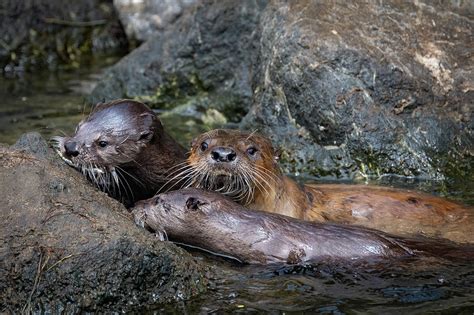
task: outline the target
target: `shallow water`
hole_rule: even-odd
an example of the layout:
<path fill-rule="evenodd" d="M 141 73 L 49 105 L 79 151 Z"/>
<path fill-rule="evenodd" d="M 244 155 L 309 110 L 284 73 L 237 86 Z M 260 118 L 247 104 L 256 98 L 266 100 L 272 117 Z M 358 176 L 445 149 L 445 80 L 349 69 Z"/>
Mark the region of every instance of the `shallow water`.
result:
<path fill-rule="evenodd" d="M 460 262 L 405 260 L 382 264 L 377 262 L 344 264 L 331 262 L 304 266 L 271 266 L 267 267 L 243 265 L 198 252 L 193 252 L 196 258 L 212 266 L 219 278 L 211 283 L 209 292 L 195 299 L 158 307 L 153 313 L 161 314 L 230 313 L 243 313 L 308 314 L 312 313 L 331 314 L 380 314 L 421 313 L 474 314 L 474 262 Z M 90 92 L 104 67 L 116 60 L 112 58 L 103 60 L 100 65 L 93 65 L 88 69 L 68 73 L 28 75 L 23 78 L 0 78 L 0 142 L 13 144 L 21 134 L 28 131 L 37 131 L 47 138 L 54 135 L 71 134 L 77 124 L 90 109 L 85 107 L 84 95 Z M 451 198 L 474 206 L 474 190 L 471 183 L 462 180 L 444 181 L 424 181 L 394 177 L 386 177 L 372 180 L 367 183 L 415 189 Z M 165 127 L 183 144 L 189 143 L 192 137 L 208 128 L 193 119 L 193 115 L 164 113 L 163 120 Z M 306 182 L 316 179 L 298 176 L 298 180 Z M 179 125 L 179 130 L 170 128 Z"/>
<path fill-rule="evenodd" d="M 218 281 L 208 293 L 193 300 L 159 308 L 154 313 L 162 314 L 175 313 L 235 313 L 252 314 L 257 313 L 292 314 L 405 314 L 422 313 L 471 314 L 474 309 L 474 266 L 470 263 L 439 262 L 414 260 L 407 259 L 389 263 L 374 262 L 366 263 L 322 263 L 304 266 L 270 266 L 264 267 L 235 265 L 215 258 L 203 257 L 207 262 L 216 266 L 225 276 L 225 280 Z"/>

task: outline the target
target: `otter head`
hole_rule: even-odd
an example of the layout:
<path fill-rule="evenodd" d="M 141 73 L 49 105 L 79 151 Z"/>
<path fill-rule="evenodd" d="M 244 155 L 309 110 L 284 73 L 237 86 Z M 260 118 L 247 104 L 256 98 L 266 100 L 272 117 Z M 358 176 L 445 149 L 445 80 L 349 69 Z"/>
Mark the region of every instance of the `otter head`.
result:
<path fill-rule="evenodd" d="M 190 155 L 188 159 L 188 164 L 191 170 L 189 174 L 192 179 L 190 186 L 198 187 L 219 192 L 230 197 L 236 201 L 245 204 L 251 203 L 257 192 L 267 192 L 273 186 L 273 182 L 280 173 L 275 152 L 271 143 L 267 138 L 254 133 L 243 132 L 236 130 L 217 129 L 203 134 L 193 140 Z"/>
<path fill-rule="evenodd" d="M 117 172 L 125 166 L 137 162 L 141 153 L 148 143 L 152 141 L 155 135 L 162 127 L 158 118 L 147 106 L 141 103 L 129 100 L 120 100 L 109 103 L 97 104 L 90 115 L 79 123 L 73 136 L 69 137 L 57 137 L 53 138 L 57 152 L 68 164 L 80 170 L 100 187 L 107 187 L 114 183 L 119 185 L 120 178 Z"/>
<path fill-rule="evenodd" d="M 216 202 L 226 202 L 231 203 L 231 201 L 224 199 L 221 195 L 195 188 L 186 188 L 186 189 L 160 194 L 152 198 L 137 202 L 132 209 L 136 224 L 160 235 L 173 236 L 177 235 L 184 237 L 191 228 L 195 232 L 197 229 L 204 228 L 201 223 L 206 222 L 206 217 L 210 215 L 213 210 L 212 205 Z"/>

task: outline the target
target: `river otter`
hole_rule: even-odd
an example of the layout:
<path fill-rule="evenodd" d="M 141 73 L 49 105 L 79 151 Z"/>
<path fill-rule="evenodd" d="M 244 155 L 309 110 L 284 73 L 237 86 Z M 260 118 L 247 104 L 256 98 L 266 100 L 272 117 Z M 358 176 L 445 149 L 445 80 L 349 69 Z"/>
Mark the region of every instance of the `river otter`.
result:
<path fill-rule="evenodd" d="M 414 235 L 419 234 L 450 239 L 457 242 L 474 242 L 474 210 L 441 198 L 417 192 L 398 189 L 357 185 L 300 185 L 282 173 L 278 165 L 276 155 L 270 140 L 260 135 L 233 130 L 218 129 L 207 132 L 194 139 L 188 160 L 188 172 L 193 179 L 187 185 L 216 191 L 225 194 L 248 208 L 276 213 L 311 221 L 326 222 L 334 222 L 359 225 L 399 235 Z"/>
<path fill-rule="evenodd" d="M 218 193 L 194 188 L 189 188 L 159 195 L 151 199 L 138 202 L 132 210 L 137 224 L 159 234 L 166 235 L 171 240 L 203 249 L 213 253 L 234 258 L 242 262 L 261 264 L 280 263 L 297 264 L 315 260 L 334 259 L 348 260 L 374 258 L 381 259 L 389 259 L 412 256 L 472 259 L 474 252 L 472 247 L 458 247 L 446 242 L 442 242 L 425 239 L 416 240 L 402 239 L 377 231 L 360 227 L 308 222 L 281 215 L 247 209 Z"/>
<path fill-rule="evenodd" d="M 99 188 L 128 206 L 132 205 L 135 201 L 151 197 L 167 182 L 167 172 L 185 162 L 186 154 L 185 149 L 170 137 L 164 130 L 158 117 L 144 104 L 130 100 L 117 100 L 109 103 L 103 103 L 96 105 L 90 115 L 79 123 L 73 137 L 54 137 L 56 151 L 68 164 L 79 170 Z"/>

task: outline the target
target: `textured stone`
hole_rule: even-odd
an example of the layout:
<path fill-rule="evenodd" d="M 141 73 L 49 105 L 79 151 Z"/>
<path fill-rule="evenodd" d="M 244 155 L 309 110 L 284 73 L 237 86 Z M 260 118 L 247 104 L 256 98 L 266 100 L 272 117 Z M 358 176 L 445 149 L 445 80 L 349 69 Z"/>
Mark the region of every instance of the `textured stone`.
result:
<path fill-rule="evenodd" d="M 240 125 L 242 129 L 260 131 L 270 136 L 282 153 L 281 160 L 287 172 L 333 177 L 346 177 L 394 174 L 405 176 L 438 179 L 447 177 L 474 178 L 474 139 L 473 130 L 474 70 L 472 66 L 473 2 L 453 2 L 445 4 L 429 1 L 407 2 L 391 1 L 377 2 L 275 1 L 244 1 L 238 7 L 231 1 L 202 1 L 178 19 L 174 26 L 159 36 L 152 38 L 111 69 L 93 93 L 93 100 L 127 97 L 137 98 L 163 108 L 186 104 L 190 98 L 201 104 L 220 109 L 234 123 L 247 113 Z"/>
<path fill-rule="evenodd" d="M 145 230 L 136 226 L 128 212 L 122 205 L 98 191 L 78 172 L 57 161 L 48 147 L 38 148 L 45 141 L 33 134 L 24 137 L 15 148 L 0 147 L 0 194 L 2 201 L 0 208 L 0 305 L 1 312 L 20 313 L 55 313 L 59 312 L 74 313 L 93 311 L 104 313 L 140 310 L 161 303 L 186 299 L 204 291 L 207 283 L 206 270 L 193 258 L 183 250 L 170 243 L 159 241 Z M 33 144 L 30 151 L 27 146 L 27 141 Z"/>
<path fill-rule="evenodd" d="M 113 2 L 129 40 L 134 40 L 142 42 L 162 31 L 168 26 L 173 24 L 180 15 L 190 6 L 194 4 L 198 0 L 114 0 Z"/>

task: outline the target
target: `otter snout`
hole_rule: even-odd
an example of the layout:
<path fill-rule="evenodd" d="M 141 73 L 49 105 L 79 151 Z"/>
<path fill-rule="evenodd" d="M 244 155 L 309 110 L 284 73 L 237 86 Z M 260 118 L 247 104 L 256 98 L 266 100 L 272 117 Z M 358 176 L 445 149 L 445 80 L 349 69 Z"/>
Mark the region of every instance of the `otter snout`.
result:
<path fill-rule="evenodd" d="M 231 148 L 229 147 L 215 147 L 211 152 L 211 157 L 214 161 L 219 162 L 231 162 L 235 160 L 237 156 L 236 152 Z"/>
<path fill-rule="evenodd" d="M 73 141 L 66 141 L 64 144 L 65 153 L 66 155 L 75 157 L 79 155 L 79 152 L 77 142 Z"/>

